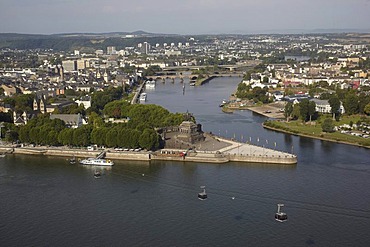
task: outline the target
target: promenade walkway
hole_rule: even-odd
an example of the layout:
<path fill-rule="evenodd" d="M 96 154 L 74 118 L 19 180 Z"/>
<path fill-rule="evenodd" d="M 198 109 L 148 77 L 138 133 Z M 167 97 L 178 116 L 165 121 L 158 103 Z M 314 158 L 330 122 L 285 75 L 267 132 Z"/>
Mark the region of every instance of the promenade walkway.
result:
<path fill-rule="evenodd" d="M 258 146 L 245 143 L 241 143 L 230 140 L 218 138 L 224 142 L 230 143 L 231 145 L 227 147 L 223 148 L 219 150 L 218 151 L 222 153 L 225 153 L 233 155 L 250 156 L 252 155 L 257 156 L 277 156 L 288 155 L 292 156 L 292 154 L 287 153 L 280 151 L 268 148 Z"/>

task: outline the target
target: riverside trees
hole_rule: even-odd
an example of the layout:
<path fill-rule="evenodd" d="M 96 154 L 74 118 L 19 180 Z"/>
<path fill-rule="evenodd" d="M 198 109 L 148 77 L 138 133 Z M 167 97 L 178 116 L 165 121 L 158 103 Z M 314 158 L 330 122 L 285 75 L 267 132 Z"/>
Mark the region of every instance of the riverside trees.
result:
<path fill-rule="evenodd" d="M 38 145 L 49 145 L 58 146 L 62 145 L 82 147 L 92 144 L 109 147 L 119 147 L 136 148 L 140 147 L 149 150 L 154 150 L 160 148 L 160 138 L 155 129 L 155 128 L 168 126 L 179 125 L 184 119 L 183 115 L 178 113 L 174 114 L 165 109 L 160 106 L 154 105 L 131 105 L 123 101 L 113 101 L 106 105 L 103 111 L 107 116 L 113 116 L 117 118 L 121 118 L 125 117 L 130 120 L 126 123 L 105 123 L 101 117 L 95 113 L 91 113 L 89 117 L 89 124 L 75 129 L 67 128 L 62 120 L 57 119 L 51 120 L 48 115 L 41 115 L 30 120 L 28 124 L 20 127 L 18 133 L 20 142 L 31 143 Z"/>

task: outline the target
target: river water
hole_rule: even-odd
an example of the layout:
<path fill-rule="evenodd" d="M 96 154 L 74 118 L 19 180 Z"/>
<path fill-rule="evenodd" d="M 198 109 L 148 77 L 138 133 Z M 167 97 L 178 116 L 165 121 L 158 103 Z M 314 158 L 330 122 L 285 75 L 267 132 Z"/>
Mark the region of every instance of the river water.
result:
<path fill-rule="evenodd" d="M 263 129 L 260 124 L 267 118 L 243 110 L 232 114 L 222 113 L 218 105 L 234 91 L 241 78 L 217 78 L 200 87 L 189 87 L 187 80 L 184 95 L 181 82 L 157 82 L 156 90 L 148 91 L 147 103 L 159 104 L 174 112 L 192 112 L 204 130 L 219 135 L 270 147 L 276 142 L 277 149 L 297 154 L 299 163 L 295 166 L 234 163 L 222 164 L 185 163 L 177 162 L 137 162 L 117 161 L 114 167 L 102 170 L 102 177 L 98 179 L 93 178 L 94 168 L 68 164 L 64 158 L 34 156 L 8 155 L 0 160 L 0 246 L 370 246 L 370 176 L 369 150 L 362 148 L 287 135 Z M 288 221 L 280 223 L 273 219 L 279 203 L 284 203 L 283 211 L 288 214 Z M 202 202 L 196 198 L 202 184 L 206 186 L 208 199 Z"/>

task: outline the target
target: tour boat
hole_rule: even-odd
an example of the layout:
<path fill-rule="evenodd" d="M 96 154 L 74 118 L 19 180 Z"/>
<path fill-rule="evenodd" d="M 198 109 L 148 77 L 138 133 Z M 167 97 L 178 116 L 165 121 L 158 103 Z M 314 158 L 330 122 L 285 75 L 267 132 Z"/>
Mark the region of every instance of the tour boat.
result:
<path fill-rule="evenodd" d="M 80 164 L 87 165 L 106 166 L 112 166 L 114 165 L 113 161 L 106 159 L 90 158 L 87 159 L 82 160 L 81 159 Z"/>

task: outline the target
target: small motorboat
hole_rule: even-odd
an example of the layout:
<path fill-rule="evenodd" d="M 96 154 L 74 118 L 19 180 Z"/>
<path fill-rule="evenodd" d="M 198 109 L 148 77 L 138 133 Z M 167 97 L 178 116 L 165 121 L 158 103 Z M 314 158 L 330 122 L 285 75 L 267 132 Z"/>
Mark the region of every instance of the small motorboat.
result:
<path fill-rule="evenodd" d="M 198 194 L 198 199 L 202 200 L 206 200 L 207 198 L 207 194 L 205 188 L 205 186 L 201 186 L 202 191 L 199 193 Z"/>
<path fill-rule="evenodd" d="M 275 220 L 281 222 L 283 222 L 287 221 L 287 214 L 283 212 L 281 212 L 281 208 L 282 206 L 283 208 L 284 204 L 277 204 L 278 208 L 278 210 L 275 214 Z"/>
<path fill-rule="evenodd" d="M 95 171 L 94 174 L 94 178 L 100 178 L 101 176 L 101 175 L 100 171 Z"/>
<path fill-rule="evenodd" d="M 75 164 L 76 162 L 76 158 L 74 157 L 70 159 L 69 160 L 70 164 Z"/>

